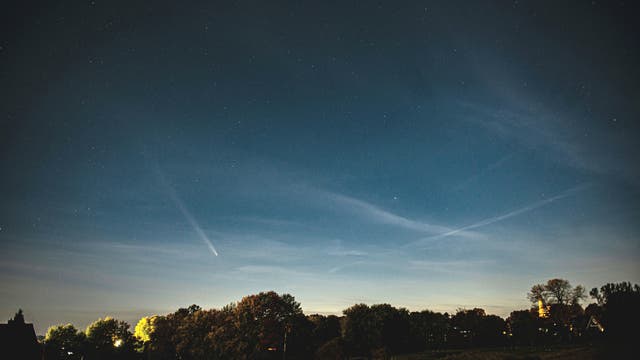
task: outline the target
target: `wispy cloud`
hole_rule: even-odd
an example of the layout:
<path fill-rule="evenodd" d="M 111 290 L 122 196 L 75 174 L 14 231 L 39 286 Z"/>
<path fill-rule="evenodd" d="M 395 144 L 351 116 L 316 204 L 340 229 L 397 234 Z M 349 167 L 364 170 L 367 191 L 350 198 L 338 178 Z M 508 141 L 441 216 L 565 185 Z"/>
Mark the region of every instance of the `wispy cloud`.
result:
<path fill-rule="evenodd" d="M 433 236 L 428 237 L 405 245 L 405 246 L 418 245 L 435 239 L 452 236 L 465 231 L 482 227 L 505 220 L 541 207 L 560 199 L 573 195 L 590 187 L 590 184 L 582 184 L 564 191 L 551 197 L 537 201 L 522 207 L 506 213 L 479 221 L 472 224 L 455 229 Z"/>
<path fill-rule="evenodd" d="M 328 250 L 327 254 L 331 256 L 342 257 L 358 257 L 365 256 L 369 253 L 363 251 L 352 249 L 345 249 L 342 244 L 342 241 L 338 239 L 339 240 L 335 240 L 335 245 Z"/>
<path fill-rule="evenodd" d="M 394 226 L 405 229 L 425 233 L 441 233 L 454 231 L 451 228 L 418 220 L 412 219 L 398 215 L 367 202 L 356 198 L 328 191 L 316 189 L 317 194 L 322 198 L 340 206 L 343 211 L 350 212 L 368 220 L 376 223 Z M 462 230 L 455 233 L 459 236 L 475 238 L 481 235 L 477 233 Z"/>
<path fill-rule="evenodd" d="M 364 263 L 364 261 L 357 261 L 353 262 L 345 264 L 338 266 L 333 267 L 327 271 L 330 273 L 336 273 L 346 268 L 355 266 L 360 265 Z"/>
<path fill-rule="evenodd" d="M 511 94 L 502 104 L 509 104 L 505 106 L 494 106 L 483 104 L 462 102 L 459 107 L 464 110 L 464 120 L 479 125 L 501 137 L 517 140 L 519 145 L 539 153 L 543 150 L 552 154 L 550 158 L 559 163 L 572 168 L 597 174 L 613 175 L 630 181 L 637 184 L 638 174 L 638 167 L 629 166 L 627 160 L 618 154 L 629 153 L 634 146 L 627 139 L 617 136 L 613 133 L 604 131 L 591 131 L 587 129 L 576 127 L 582 122 L 571 120 L 577 115 L 568 110 L 549 108 L 541 105 L 532 98 L 524 94 L 516 95 Z"/>
<path fill-rule="evenodd" d="M 475 182 L 480 178 L 493 171 L 499 168 L 514 157 L 514 154 L 507 154 L 496 161 L 488 165 L 477 173 L 453 186 L 453 190 L 456 191 L 462 190 Z"/>
<path fill-rule="evenodd" d="M 178 256 L 182 257 L 189 256 L 193 256 L 198 254 L 197 249 L 182 246 L 178 248 L 170 244 L 161 247 L 145 244 L 135 243 L 137 244 L 118 242 L 93 242 L 87 244 L 87 247 L 94 248 L 101 248 L 100 251 L 111 250 L 119 253 L 140 254 L 154 254 L 172 256 Z"/>
<path fill-rule="evenodd" d="M 254 276 L 258 275 L 267 277 L 272 276 L 281 276 L 290 278 L 304 276 L 310 276 L 309 273 L 290 268 L 286 268 L 282 266 L 262 265 L 245 265 L 236 268 L 235 270 L 240 273 L 246 274 Z"/>
<path fill-rule="evenodd" d="M 347 256 L 363 256 L 367 255 L 367 253 L 362 251 L 355 250 L 337 249 L 332 249 L 334 250 L 329 250 L 328 255 L 333 256 L 338 256 L 342 257 Z"/>
<path fill-rule="evenodd" d="M 493 261 L 485 260 L 463 260 L 440 261 L 418 260 L 410 260 L 408 264 L 410 269 L 414 270 L 434 272 L 453 273 L 468 273 L 475 270 L 479 267 L 493 264 Z"/>
<path fill-rule="evenodd" d="M 226 249 L 225 256 L 234 259 L 240 259 L 251 262 L 267 259 L 285 259 L 289 261 L 298 261 L 320 251 L 320 247 L 313 246 L 311 241 L 299 241 L 301 237 L 293 236 L 287 233 L 279 234 L 274 234 L 269 237 L 265 237 L 258 234 L 244 233 L 219 233 L 217 236 L 225 243 Z"/>

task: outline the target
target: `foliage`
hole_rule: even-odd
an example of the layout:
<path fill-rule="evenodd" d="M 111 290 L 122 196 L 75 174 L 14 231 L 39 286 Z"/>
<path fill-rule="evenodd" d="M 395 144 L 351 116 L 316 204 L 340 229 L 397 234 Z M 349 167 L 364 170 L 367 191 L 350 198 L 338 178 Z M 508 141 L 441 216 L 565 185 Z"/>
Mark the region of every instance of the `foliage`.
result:
<path fill-rule="evenodd" d="M 398 309 L 388 304 L 382 304 L 374 305 L 370 307 L 364 304 L 357 304 L 345 310 L 345 323 L 343 331 L 343 335 L 347 346 L 348 352 L 353 355 L 371 355 L 373 352 L 378 353 L 398 353 L 408 348 L 410 336 L 410 316 L 408 311 L 402 308 Z"/>
<path fill-rule="evenodd" d="M 326 316 L 315 314 L 307 317 L 312 326 L 312 330 L 311 334 L 312 338 L 312 347 L 316 349 L 333 339 L 337 338 L 341 336 L 341 331 L 340 320 L 337 316 L 333 315 Z"/>
<path fill-rule="evenodd" d="M 507 328 L 511 337 L 511 342 L 515 345 L 528 345 L 530 346 L 540 342 L 540 339 L 543 335 L 539 329 L 543 328 L 544 324 L 544 319 L 539 318 L 537 311 L 533 310 L 523 310 L 513 311 L 507 319 Z"/>
<path fill-rule="evenodd" d="M 105 359 L 120 358 L 125 359 L 134 357 L 134 349 L 137 344 L 134 337 L 129 330 L 130 325 L 123 321 L 119 321 L 110 317 L 106 317 L 96 321 L 88 326 L 85 331 L 88 357 L 92 359 Z"/>
<path fill-rule="evenodd" d="M 48 329 L 45 336 L 45 341 L 47 358 L 64 359 L 70 360 L 75 359 L 81 359 L 82 357 L 84 341 L 85 340 L 84 333 L 80 332 L 71 324 L 53 326 Z"/>
<path fill-rule="evenodd" d="M 367 355 L 374 344 L 373 333 L 369 330 L 373 329 L 373 319 L 371 315 L 371 309 L 365 304 L 356 304 L 343 311 L 345 318 L 343 329 L 343 338 L 347 346 L 347 350 L 350 354 Z"/>
<path fill-rule="evenodd" d="M 285 351 L 285 337 L 292 333 L 295 325 L 301 323 L 300 317 L 304 317 L 300 304 L 295 301 L 294 297 L 288 294 L 279 295 L 272 291 L 244 297 L 234 308 L 234 322 L 237 328 L 239 339 L 238 345 L 241 350 L 250 357 L 263 357 L 267 351 Z"/>
<path fill-rule="evenodd" d="M 543 301 L 546 311 L 541 317 L 536 308 L 514 311 L 506 320 L 494 315 L 488 315 L 482 308 L 460 309 L 452 316 L 426 310 L 415 312 L 385 304 L 356 304 L 344 310 L 344 316 L 304 315 L 299 303 L 289 294 L 280 295 L 272 291 L 251 295 L 220 309 L 205 310 L 195 304 L 166 315 L 144 317 L 138 322 L 132 335 L 127 323 L 108 317 L 99 320 L 88 326 L 85 332 L 80 332 L 70 324 L 51 327 L 45 339 L 45 359 L 125 360 L 129 359 L 168 360 L 261 359 L 342 359 L 355 356 L 384 359 L 408 352 L 433 351 L 440 353 L 443 349 L 518 346 L 550 346 L 554 344 L 584 343 L 599 340 L 588 327 L 594 320 L 603 325 L 604 333 L 611 342 L 633 343 L 637 335 L 626 330 L 627 324 L 640 322 L 640 286 L 627 283 L 607 284 L 589 293 L 597 301 L 583 310 L 579 303 L 585 294 L 581 286 L 572 287 L 568 280 L 552 279 L 543 284 L 534 285 L 528 295 L 530 300 Z M 595 335 L 602 337 L 602 331 L 595 329 Z"/>
<path fill-rule="evenodd" d="M 449 335 L 451 345 L 461 347 L 497 346 L 505 344 L 505 334 L 506 324 L 504 320 L 497 316 L 493 315 L 487 315 L 483 309 L 475 308 L 470 310 L 460 309 L 451 319 L 451 327 Z"/>
<path fill-rule="evenodd" d="M 600 312 L 600 320 L 605 330 L 604 332 L 609 343 L 620 345 L 628 345 L 633 344 L 638 340 L 637 331 L 630 330 L 631 326 L 636 326 L 640 321 L 640 286 L 636 284 L 634 285 L 628 282 L 620 283 L 607 283 L 599 289 L 593 288 L 590 293 L 598 302 L 601 309 L 594 310 Z"/>
<path fill-rule="evenodd" d="M 410 329 L 409 348 L 413 351 L 422 351 L 426 349 L 438 349 L 443 347 L 447 341 L 447 335 L 450 325 L 450 319 L 447 313 L 443 314 L 426 310 L 418 312 L 412 312 L 409 317 Z"/>
<path fill-rule="evenodd" d="M 528 294 L 529 300 L 536 306 L 540 300 L 544 306 L 555 304 L 568 305 L 580 304 L 578 303 L 586 298 L 584 286 L 579 285 L 574 288 L 566 279 L 549 279 L 546 284 L 537 284 L 533 286 Z"/>
<path fill-rule="evenodd" d="M 331 360 L 342 359 L 346 357 L 345 342 L 341 337 L 335 337 L 319 347 L 315 354 L 315 358 L 318 360 Z"/>
<path fill-rule="evenodd" d="M 288 358 L 305 358 L 311 356 L 313 349 L 311 342 L 313 323 L 304 316 L 301 307 L 290 294 L 278 295 L 273 291 L 244 297 L 240 302 L 226 306 L 220 310 L 215 309 L 204 310 L 195 304 L 164 316 L 141 320 L 136 328 L 137 338 L 146 340 L 144 350 L 149 358 L 158 359 L 233 359 L 254 358 L 265 358 L 277 353 L 281 358 L 286 348 Z"/>
<path fill-rule="evenodd" d="M 134 336 L 139 340 L 144 343 L 150 342 L 152 336 L 156 328 L 159 317 L 155 314 L 154 316 L 141 318 L 135 327 Z"/>

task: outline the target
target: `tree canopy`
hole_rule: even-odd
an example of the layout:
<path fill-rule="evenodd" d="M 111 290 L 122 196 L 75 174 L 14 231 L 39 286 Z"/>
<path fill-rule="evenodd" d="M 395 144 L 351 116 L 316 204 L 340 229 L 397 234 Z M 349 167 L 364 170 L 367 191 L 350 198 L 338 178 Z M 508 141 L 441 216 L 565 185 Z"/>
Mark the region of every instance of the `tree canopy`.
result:
<path fill-rule="evenodd" d="M 528 295 L 528 298 L 534 305 L 541 301 L 544 306 L 555 304 L 568 305 L 577 304 L 586 298 L 585 290 L 583 286 L 580 285 L 573 287 L 568 280 L 555 278 L 549 280 L 544 284 L 539 284 L 533 285 Z"/>
<path fill-rule="evenodd" d="M 81 359 L 82 355 L 85 337 L 84 333 L 80 332 L 71 324 L 66 324 L 64 325 L 58 325 L 50 327 L 47 331 L 44 339 L 48 356 L 57 358 L 70 360 L 75 359 Z"/>
<path fill-rule="evenodd" d="M 549 307 L 549 316 L 540 316 L 536 308 L 513 311 L 506 320 L 486 313 L 483 308 L 459 309 L 453 315 L 425 310 L 413 312 L 387 304 L 356 304 L 344 310 L 342 316 L 305 315 L 300 305 L 293 296 L 269 291 L 247 296 L 220 309 L 203 309 L 197 305 L 192 305 L 169 314 L 144 317 L 139 320 L 132 333 L 128 323 L 109 317 L 99 319 L 88 326 L 83 333 L 70 324 L 53 326 L 48 330 L 44 341 L 46 359 L 85 360 L 119 359 L 156 360 L 273 359 L 341 359 L 351 357 L 387 358 L 395 354 L 445 348 L 490 347 L 592 342 L 599 339 L 614 342 L 632 342 L 634 334 L 624 330 L 626 325 L 640 320 L 640 286 L 627 283 L 615 283 L 592 289 L 590 293 L 596 302 L 583 310 L 579 301 L 585 297 L 581 286 L 572 287 L 568 280 L 552 279 L 543 284 L 534 285 L 526 296 L 532 301 L 541 301 Z M 594 330 L 589 326 L 595 322 L 602 325 L 602 330 Z"/>

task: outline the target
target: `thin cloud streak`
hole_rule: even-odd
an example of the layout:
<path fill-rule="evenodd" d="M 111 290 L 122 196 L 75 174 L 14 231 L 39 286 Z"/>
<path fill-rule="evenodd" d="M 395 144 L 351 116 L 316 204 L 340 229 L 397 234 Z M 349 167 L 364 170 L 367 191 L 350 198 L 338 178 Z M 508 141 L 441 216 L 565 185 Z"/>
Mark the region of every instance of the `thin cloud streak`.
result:
<path fill-rule="evenodd" d="M 560 120 L 572 115 L 564 109 L 551 109 L 533 105 L 538 102 L 525 94 L 518 95 L 518 90 L 509 91 L 505 103 L 512 104 L 511 108 L 495 107 L 464 102 L 460 103 L 461 108 L 469 110 L 473 113 L 464 117 L 465 121 L 477 124 L 502 137 L 516 140 L 525 147 L 534 150 L 544 147 L 554 154 L 554 159 L 559 163 L 574 168 L 598 174 L 612 175 L 638 185 L 638 167 L 626 166 L 619 156 L 614 155 L 618 152 L 628 152 L 634 146 L 620 137 L 615 141 L 605 137 L 606 134 L 593 134 L 589 142 L 583 137 L 575 137 L 576 129 L 571 126 L 573 122 Z"/>
<path fill-rule="evenodd" d="M 418 260 L 411 260 L 408 262 L 409 268 L 414 270 L 434 272 L 445 273 L 471 273 L 476 272 L 478 267 L 494 264 L 494 262 L 489 260 L 469 260 L 461 261 L 463 260 L 440 261 Z"/>
<path fill-rule="evenodd" d="M 450 227 L 432 224 L 403 217 L 387 211 L 367 202 L 351 197 L 344 195 L 322 190 L 315 190 L 320 193 L 322 197 L 330 200 L 345 207 L 351 211 L 376 222 L 383 224 L 391 225 L 410 230 L 427 233 L 440 233 L 454 231 Z M 461 230 L 456 232 L 456 234 L 463 237 L 476 238 L 480 236 L 478 233 Z"/>
<path fill-rule="evenodd" d="M 510 160 L 514 157 L 513 153 L 505 155 L 498 160 L 490 164 L 484 168 L 479 172 L 475 174 L 463 181 L 452 187 L 454 191 L 458 191 L 462 190 L 466 188 L 470 185 L 475 182 L 480 178 L 500 167 Z"/>
<path fill-rule="evenodd" d="M 336 266 L 328 270 L 328 274 L 329 273 L 333 274 L 341 271 L 346 268 L 355 266 L 360 265 L 366 263 L 363 261 L 355 261 L 357 262 L 353 262 L 338 266 Z"/>
<path fill-rule="evenodd" d="M 425 238 L 405 245 L 406 246 L 417 245 L 427 241 L 451 236 L 461 232 L 485 226 L 508 219 L 515 216 L 528 212 L 546 205 L 554 201 L 573 195 L 590 187 L 590 184 L 582 184 L 564 191 L 552 197 L 534 202 L 528 205 L 504 214 L 486 219 L 460 228 L 445 232 L 441 234 Z"/>

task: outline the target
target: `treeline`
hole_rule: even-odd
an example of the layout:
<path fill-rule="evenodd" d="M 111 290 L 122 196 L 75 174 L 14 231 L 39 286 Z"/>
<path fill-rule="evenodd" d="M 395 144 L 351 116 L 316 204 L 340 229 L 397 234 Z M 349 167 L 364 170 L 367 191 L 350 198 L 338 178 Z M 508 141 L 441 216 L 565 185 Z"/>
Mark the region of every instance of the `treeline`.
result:
<path fill-rule="evenodd" d="M 627 329 L 640 323 L 640 286 L 627 283 L 607 284 L 589 293 L 596 302 L 583 309 L 579 302 L 587 297 L 581 286 L 573 287 L 566 280 L 554 279 L 531 288 L 529 298 L 532 302 L 532 309 L 515 311 L 506 319 L 486 314 L 483 309 L 460 309 L 454 314 L 425 311 L 412 312 L 386 304 L 371 305 L 356 304 L 343 311 L 343 316 L 305 315 L 292 295 L 266 292 L 248 296 L 221 309 L 203 309 L 194 304 L 170 314 L 142 318 L 133 330 L 128 323 L 111 318 L 99 319 L 81 332 L 71 324 L 54 326 L 48 330 L 44 341 L 45 359 L 152 359 L 156 360 L 255 359 L 340 359 L 357 356 L 384 359 L 396 354 L 448 348 L 507 347 L 600 342 L 631 343 L 637 335 Z"/>

